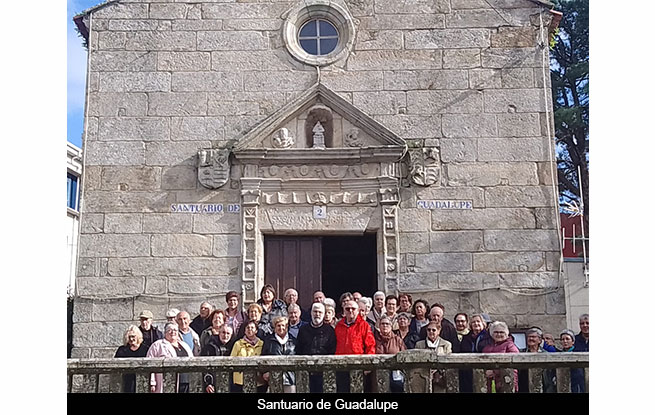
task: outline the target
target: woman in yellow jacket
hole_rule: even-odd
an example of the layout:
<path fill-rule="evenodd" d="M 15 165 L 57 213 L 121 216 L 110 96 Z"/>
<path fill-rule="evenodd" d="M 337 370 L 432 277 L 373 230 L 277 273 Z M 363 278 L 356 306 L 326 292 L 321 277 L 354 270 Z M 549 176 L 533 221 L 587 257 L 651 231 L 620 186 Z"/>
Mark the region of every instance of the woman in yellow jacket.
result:
<path fill-rule="evenodd" d="M 261 355 L 264 342 L 256 336 L 258 328 L 256 321 L 250 320 L 245 327 L 245 334 L 243 338 L 236 341 L 232 350 L 231 356 L 236 357 L 244 357 L 257 356 Z M 243 372 L 234 372 L 233 376 L 234 384 L 233 392 L 243 392 Z M 267 386 L 259 374 L 257 375 L 257 392 L 260 393 L 266 392 Z"/>

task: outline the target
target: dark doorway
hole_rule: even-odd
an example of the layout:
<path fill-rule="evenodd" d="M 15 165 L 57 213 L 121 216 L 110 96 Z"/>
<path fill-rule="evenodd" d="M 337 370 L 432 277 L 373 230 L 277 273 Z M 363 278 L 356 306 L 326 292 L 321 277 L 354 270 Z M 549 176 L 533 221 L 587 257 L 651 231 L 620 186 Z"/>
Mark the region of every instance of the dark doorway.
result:
<path fill-rule="evenodd" d="M 310 305 L 313 293 L 321 289 L 327 297 L 332 298 L 338 303 L 340 295 L 347 291 L 353 292 L 358 291 L 365 296 L 372 296 L 377 289 L 377 245 L 375 232 L 358 236 L 264 236 L 265 272 L 265 284 L 271 284 L 276 288 L 279 298 L 283 297 L 284 290 L 293 286 L 299 293 L 299 303 L 306 308 Z M 337 311 L 340 311 L 340 304 L 337 304 Z"/>
<path fill-rule="evenodd" d="M 377 289 L 377 245 L 375 232 L 361 236 L 331 236 L 323 237 L 322 245 L 323 261 L 322 281 L 323 291 L 327 297 L 332 298 L 337 302 L 337 312 L 340 312 L 339 297 L 345 292 L 359 292 L 364 296 L 372 296 Z"/>

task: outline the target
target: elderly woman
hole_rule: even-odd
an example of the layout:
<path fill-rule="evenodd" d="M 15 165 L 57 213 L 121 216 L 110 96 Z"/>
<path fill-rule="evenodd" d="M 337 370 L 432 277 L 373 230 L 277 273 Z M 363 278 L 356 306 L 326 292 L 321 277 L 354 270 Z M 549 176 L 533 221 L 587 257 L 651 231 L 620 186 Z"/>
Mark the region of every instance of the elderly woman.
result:
<path fill-rule="evenodd" d="M 376 327 L 379 319 L 382 315 L 386 313 L 386 310 L 384 306 L 386 297 L 383 291 L 377 291 L 373 297 L 373 307 L 368 315 L 368 319 L 376 322 Z"/>
<path fill-rule="evenodd" d="M 263 346 L 262 355 L 296 355 L 297 342 L 295 338 L 289 335 L 288 329 L 289 327 L 288 318 L 283 316 L 278 316 L 273 319 L 274 335 L 268 337 L 265 341 Z M 283 389 L 284 393 L 295 393 L 296 389 L 295 384 L 295 372 L 283 372 Z M 269 381 L 269 372 L 263 374 L 263 380 Z"/>
<path fill-rule="evenodd" d="M 412 307 L 412 313 L 414 316 L 410 322 L 410 331 L 419 334 L 422 328 L 429 323 L 428 311 L 429 307 L 428 302 L 422 299 L 418 299 L 414 303 Z"/>
<path fill-rule="evenodd" d="M 398 295 L 398 313 L 402 312 L 406 313 L 411 314 L 412 310 L 413 303 L 412 302 L 412 298 L 411 294 L 403 293 L 402 293 Z"/>
<path fill-rule="evenodd" d="M 369 319 L 368 317 L 372 304 L 372 300 L 368 297 L 362 297 L 357 301 L 359 308 L 359 313 L 363 320 L 367 322 L 371 328 L 372 332 L 375 332 L 375 322 Z"/>
<path fill-rule="evenodd" d="M 485 346 L 493 344 L 493 340 L 486 330 L 486 324 L 482 314 L 471 314 L 469 325 L 470 329 L 469 333 L 463 336 L 461 342 L 460 351 L 463 353 L 481 353 Z"/>
<path fill-rule="evenodd" d="M 405 341 L 404 342 L 407 349 L 414 349 L 416 344 L 420 339 L 418 333 L 414 333 L 410 331 L 411 314 L 404 312 L 399 312 L 396 320 L 398 325 L 398 329 L 393 332 Z"/>
<path fill-rule="evenodd" d="M 217 336 L 212 336 L 206 346 L 201 352 L 201 356 L 230 356 L 235 342 L 233 335 L 233 327 L 227 324 L 220 325 Z M 203 376 L 203 389 L 208 393 L 214 393 L 214 378 L 212 373 L 205 373 Z"/>
<path fill-rule="evenodd" d="M 580 368 L 571 369 L 571 393 L 585 393 L 584 373 L 584 369 Z M 560 334 L 560 340 L 562 347 L 562 352 L 575 352 L 575 335 L 573 331 L 569 329 L 564 329 Z"/>
<path fill-rule="evenodd" d="M 338 321 L 336 317 L 336 314 L 335 307 L 329 304 L 324 304 L 325 306 L 325 311 L 324 324 L 328 324 L 334 328 L 335 328 Z"/>
<path fill-rule="evenodd" d="M 393 320 L 388 316 L 383 314 L 378 322 L 379 330 L 374 331 L 375 342 L 376 342 L 375 354 L 395 354 L 406 349 L 403 339 L 392 331 Z M 401 393 L 404 389 L 404 376 L 401 370 L 395 370 L 390 373 L 390 391 L 396 393 Z"/>
<path fill-rule="evenodd" d="M 535 327 L 525 331 L 526 339 L 526 348 L 521 350 L 522 353 L 548 353 L 542 346 L 543 332 L 539 329 Z M 551 369 L 544 370 L 542 375 L 543 393 L 556 393 L 555 378 L 555 371 Z M 527 369 L 522 369 L 518 371 L 519 381 L 519 392 L 529 392 L 529 373 Z"/>
<path fill-rule="evenodd" d="M 225 322 L 225 312 L 220 309 L 215 309 L 210 315 L 209 319 L 211 322 L 211 326 L 204 330 L 200 335 L 200 343 L 201 353 L 202 355 L 202 350 L 206 347 L 211 337 L 217 337 L 219 333 L 219 329 Z"/>
<path fill-rule="evenodd" d="M 255 321 L 258 327 L 257 334 L 257 338 L 263 339 L 269 335 L 272 334 L 272 330 L 270 326 L 266 324 L 262 324 L 261 320 L 262 314 L 262 309 L 259 304 L 253 303 L 248 307 L 247 312 L 248 321 Z M 243 338 L 245 334 L 245 327 L 243 323 L 240 327 L 238 332 L 235 337 L 236 340 Z"/>
<path fill-rule="evenodd" d="M 123 336 L 123 345 L 118 348 L 115 354 L 114 358 L 137 358 L 146 356 L 148 349 L 143 342 L 143 335 L 137 325 L 130 325 L 125 332 Z M 122 375 L 123 381 L 123 393 L 135 393 L 136 389 L 136 375 L 132 373 L 127 373 Z"/>
<path fill-rule="evenodd" d="M 452 353 L 452 344 L 448 341 L 440 337 L 441 329 L 441 324 L 436 321 L 428 322 L 426 329 L 426 338 L 423 340 L 419 340 L 416 344 L 416 349 L 426 349 L 434 351 L 438 355 L 447 355 Z M 430 370 L 433 392 L 438 392 L 443 393 L 446 389 L 446 382 L 445 375 L 443 370 Z"/>
<path fill-rule="evenodd" d="M 276 292 L 274 288 L 271 284 L 266 284 L 260 292 L 260 299 L 256 301 L 262 308 L 263 313 L 261 318 L 267 321 L 272 321 L 272 318 L 278 316 L 287 316 L 287 307 L 283 300 L 277 298 Z"/>
<path fill-rule="evenodd" d="M 153 343 L 148 350 L 146 357 L 167 357 L 171 358 L 178 357 L 192 357 L 193 353 L 190 347 L 180 339 L 178 325 L 174 323 L 167 323 L 164 327 L 164 338 Z M 162 393 L 164 385 L 162 373 L 153 373 L 150 380 L 151 392 L 156 393 Z M 179 393 L 188 393 L 189 389 L 189 381 L 187 373 L 180 373 L 177 377 L 176 391 Z"/>
<path fill-rule="evenodd" d="M 251 320 L 243 324 L 245 334 L 243 338 L 236 341 L 230 355 L 234 357 L 248 357 L 261 355 L 264 343 L 261 339 L 257 337 L 257 331 L 258 329 L 256 321 Z M 243 392 L 243 372 L 234 372 L 233 377 L 233 392 Z M 261 393 L 266 392 L 267 387 L 264 381 L 258 375 L 257 382 L 257 392 Z"/>
<path fill-rule="evenodd" d="M 354 301 L 353 293 L 349 292 L 345 292 L 340 296 L 339 301 L 339 306 L 340 306 L 337 313 L 337 319 L 340 319 L 344 317 L 344 307 L 346 302 L 350 301 Z"/>
<path fill-rule="evenodd" d="M 247 314 L 241 309 L 239 302 L 239 294 L 235 291 L 229 291 L 226 295 L 226 300 L 227 308 L 223 311 L 225 311 L 225 322 L 232 327 L 234 333 L 238 333 L 240 327 L 243 322 L 248 320 Z"/>
<path fill-rule="evenodd" d="M 512 340 L 509 335 L 509 329 L 506 323 L 501 321 L 496 321 L 489 325 L 489 331 L 493 340 L 493 344 L 490 344 L 484 347 L 483 353 L 519 353 L 519 350 Z M 498 392 L 502 391 L 505 386 L 501 370 L 487 370 L 485 374 L 487 378 L 487 393 Z M 518 391 L 518 374 L 516 370 L 513 370 L 513 382 L 514 392 Z"/>

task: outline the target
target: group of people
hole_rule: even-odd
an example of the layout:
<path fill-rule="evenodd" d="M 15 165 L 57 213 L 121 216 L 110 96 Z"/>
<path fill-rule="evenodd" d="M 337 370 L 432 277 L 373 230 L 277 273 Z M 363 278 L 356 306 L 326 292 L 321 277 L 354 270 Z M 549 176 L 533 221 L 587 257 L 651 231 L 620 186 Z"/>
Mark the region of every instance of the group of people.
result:
<path fill-rule="evenodd" d="M 440 303 L 430 305 L 423 299 L 412 300 L 411 294 L 387 295 L 379 290 L 371 298 L 348 292 L 341 295 L 338 303 L 318 291 L 313 294 L 311 308 L 303 309 L 298 302 L 298 291 L 288 288 L 280 300 L 273 285 L 267 284 L 261 290 L 260 299 L 243 310 L 240 306 L 239 294 L 232 290 L 226 294 L 226 309 L 215 308 L 208 302 L 202 302 L 198 315 L 192 320 L 188 312 L 172 309 L 166 313 L 167 320 L 162 331 L 152 324 L 153 313 L 145 309 L 139 316 L 140 326 L 131 325 L 125 332 L 122 346 L 118 348 L 115 357 L 155 357 L 308 355 L 394 354 L 407 349 L 427 349 L 439 354 L 462 353 L 527 353 L 589 351 L 589 314 L 580 315 L 580 331 L 577 335 L 568 329 L 562 331 L 559 338 L 561 346 L 556 345 L 554 337 L 534 326 L 525 332 L 526 348 L 521 350 L 517 347 L 506 323 L 492 320 L 484 313 L 470 315 L 460 312 L 454 315 L 454 323 L 444 317 L 446 308 Z M 487 392 L 499 392 L 505 387 L 500 370 L 486 370 Z M 404 391 L 405 373 L 396 369 L 390 373 L 390 388 L 393 393 Z M 571 369 L 571 392 L 585 392 L 583 369 Z M 473 370 L 459 370 L 460 392 L 473 392 Z M 336 372 L 337 392 L 350 392 L 349 372 Z M 322 373 L 309 373 L 309 392 L 322 392 L 323 383 Z M 544 392 L 555 392 L 556 379 L 552 370 L 545 370 L 543 378 Z M 431 370 L 433 390 L 445 390 L 445 376 L 440 370 Z M 296 389 L 294 372 L 284 372 L 283 391 L 292 394 Z M 243 373 L 234 372 L 230 382 L 230 391 L 243 392 Z M 179 393 L 189 392 L 188 374 L 179 373 L 175 390 Z M 163 375 L 151 374 L 150 392 L 163 392 Z M 514 390 L 519 391 L 527 389 L 527 372 L 514 375 Z M 258 392 L 266 392 L 270 373 L 259 373 L 256 380 Z M 208 393 L 215 392 L 213 374 L 203 374 L 203 389 Z M 126 374 L 123 381 L 124 392 L 135 392 L 135 375 Z M 376 387 L 369 373 L 365 372 L 365 391 L 371 391 Z"/>

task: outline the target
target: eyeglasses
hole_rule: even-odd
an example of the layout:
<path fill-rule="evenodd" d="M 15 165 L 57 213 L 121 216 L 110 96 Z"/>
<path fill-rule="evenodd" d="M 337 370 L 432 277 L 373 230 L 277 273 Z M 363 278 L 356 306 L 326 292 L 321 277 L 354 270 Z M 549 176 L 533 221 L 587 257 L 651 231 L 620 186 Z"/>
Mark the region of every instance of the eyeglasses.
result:
<path fill-rule="evenodd" d="M 436 332 L 439 330 L 435 329 L 427 329 L 428 332 Z"/>
<path fill-rule="evenodd" d="M 351 307 L 347 307 L 345 308 L 344 309 L 344 310 L 349 311 L 355 310 L 358 308 Z"/>

